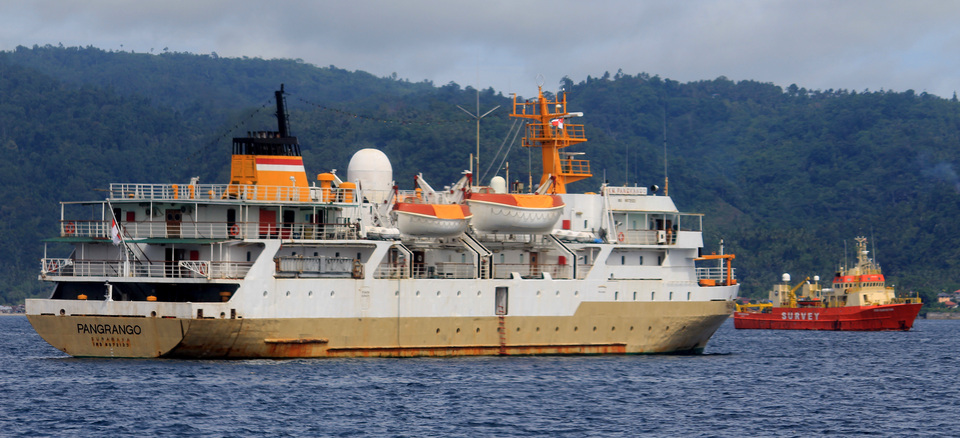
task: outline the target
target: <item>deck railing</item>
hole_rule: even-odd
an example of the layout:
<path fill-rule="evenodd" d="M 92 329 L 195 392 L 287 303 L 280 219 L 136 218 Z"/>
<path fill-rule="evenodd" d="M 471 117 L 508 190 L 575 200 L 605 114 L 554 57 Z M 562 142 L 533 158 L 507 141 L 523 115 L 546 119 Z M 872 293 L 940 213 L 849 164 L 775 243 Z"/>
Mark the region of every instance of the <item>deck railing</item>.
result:
<path fill-rule="evenodd" d="M 114 183 L 110 185 L 109 198 L 113 200 L 129 199 L 152 201 L 227 200 L 246 200 L 290 202 L 354 203 L 358 201 L 357 189 L 281 186 L 250 185 L 238 184 L 152 184 Z"/>
<path fill-rule="evenodd" d="M 121 223 L 120 228 L 124 239 L 162 238 L 221 239 L 234 238 L 330 240 L 358 239 L 357 224 L 329 223 L 322 224 L 312 223 L 271 223 L 249 222 L 202 222 L 188 221 L 176 222 L 154 221 L 130 221 Z M 65 220 L 60 223 L 61 237 L 87 237 L 109 239 L 113 221 Z"/>
<path fill-rule="evenodd" d="M 725 284 L 727 280 L 727 272 L 726 268 L 716 266 L 718 267 L 710 267 L 696 268 L 697 280 L 711 280 L 719 284 Z M 733 279 L 736 279 L 736 268 L 731 269 Z"/>
<path fill-rule="evenodd" d="M 41 275 L 45 277 L 113 277 L 176 278 L 237 279 L 244 277 L 253 264 L 249 262 L 206 261 L 192 260 L 146 262 L 142 261 L 92 260 L 81 260 L 57 258 L 43 258 L 41 262 Z"/>

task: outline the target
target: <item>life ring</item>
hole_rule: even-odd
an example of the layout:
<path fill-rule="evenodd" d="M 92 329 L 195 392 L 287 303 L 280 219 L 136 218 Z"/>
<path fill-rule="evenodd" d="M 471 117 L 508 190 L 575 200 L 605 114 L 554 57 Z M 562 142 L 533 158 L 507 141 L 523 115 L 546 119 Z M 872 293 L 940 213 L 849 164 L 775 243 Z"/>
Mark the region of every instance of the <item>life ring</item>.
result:
<path fill-rule="evenodd" d="M 76 227 L 74 223 L 73 222 L 69 222 L 64 225 L 64 230 L 67 235 L 73 235 L 76 231 Z"/>
<path fill-rule="evenodd" d="M 625 241 L 625 236 L 623 232 L 619 232 L 617 236 L 619 242 L 621 242 L 621 243 Z"/>
<path fill-rule="evenodd" d="M 204 276 L 207 275 L 207 271 L 206 264 L 202 263 L 201 263 L 199 264 L 198 265 L 198 270 L 199 274 Z"/>
<path fill-rule="evenodd" d="M 53 261 L 48 261 L 46 267 L 46 272 L 55 273 L 57 270 L 57 263 Z"/>
<path fill-rule="evenodd" d="M 229 231 L 229 235 L 234 237 L 238 236 L 240 232 L 240 228 L 238 224 L 234 224 L 230 227 Z"/>

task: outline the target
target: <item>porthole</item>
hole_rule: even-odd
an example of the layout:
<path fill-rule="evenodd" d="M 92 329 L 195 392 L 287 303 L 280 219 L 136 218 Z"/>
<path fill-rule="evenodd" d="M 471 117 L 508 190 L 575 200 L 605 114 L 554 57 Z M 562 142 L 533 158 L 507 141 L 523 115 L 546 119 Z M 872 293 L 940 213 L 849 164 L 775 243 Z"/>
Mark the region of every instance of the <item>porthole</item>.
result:
<path fill-rule="evenodd" d="M 265 292 L 264 290 L 263 295 L 265 298 L 268 294 L 268 292 L 266 291 Z"/>
<path fill-rule="evenodd" d="M 457 328 L 456 331 L 456 333 L 460 333 L 461 329 L 459 328 Z"/>
<path fill-rule="evenodd" d="M 629 330 L 632 331 L 634 330 L 634 327 L 632 326 L 630 326 Z"/>
<path fill-rule="evenodd" d="M 420 296 L 420 291 L 416 291 L 415 296 Z"/>
<path fill-rule="evenodd" d="M 335 295 L 335 291 L 331 291 L 330 294 L 331 298 L 332 297 Z"/>
<path fill-rule="evenodd" d="M 597 332 L 597 328 L 595 325 L 593 328 L 594 333 L 596 330 Z"/>
<path fill-rule="evenodd" d="M 291 292 L 290 291 L 286 291 L 285 295 L 286 297 L 290 297 L 291 296 Z"/>
<path fill-rule="evenodd" d="M 538 327 L 536 327 L 535 331 L 538 332 L 540 331 L 540 328 Z"/>
<path fill-rule="evenodd" d="M 476 333 L 479 333 L 480 332 L 480 328 L 478 326 L 476 329 Z"/>
<path fill-rule="evenodd" d="M 559 331 L 559 327 L 555 327 L 555 332 L 558 331 Z"/>
<path fill-rule="evenodd" d="M 520 331 L 520 327 L 517 327 L 516 330 L 516 332 L 519 332 Z"/>
<path fill-rule="evenodd" d="M 536 293 L 536 296 L 539 297 L 541 296 L 541 291 L 538 290 Z"/>
<path fill-rule="evenodd" d="M 478 297 L 481 296 L 481 290 L 480 292 L 478 289 L 477 294 Z"/>
<path fill-rule="evenodd" d="M 313 296 L 313 292 L 312 291 L 308 291 L 308 297 L 312 297 Z"/>
<path fill-rule="evenodd" d="M 576 325 L 573 330 L 576 332 L 577 330 L 578 332 L 578 328 Z"/>
<path fill-rule="evenodd" d="M 437 335 L 438 334 L 440 333 L 440 329 L 438 327 L 436 330 Z"/>
<path fill-rule="evenodd" d="M 457 295 L 458 297 L 461 296 L 461 291 L 457 291 Z"/>
<path fill-rule="evenodd" d="M 611 329 L 611 331 L 615 331 L 616 330 L 615 326 L 612 326 Z"/>
<path fill-rule="evenodd" d="M 579 291 L 575 291 L 574 296 L 579 296 Z"/>
<path fill-rule="evenodd" d="M 560 291 L 558 289 L 555 293 L 556 296 L 559 296 L 560 295 Z"/>
<path fill-rule="evenodd" d="M 441 291 L 437 291 L 436 294 L 438 297 L 441 295 Z"/>

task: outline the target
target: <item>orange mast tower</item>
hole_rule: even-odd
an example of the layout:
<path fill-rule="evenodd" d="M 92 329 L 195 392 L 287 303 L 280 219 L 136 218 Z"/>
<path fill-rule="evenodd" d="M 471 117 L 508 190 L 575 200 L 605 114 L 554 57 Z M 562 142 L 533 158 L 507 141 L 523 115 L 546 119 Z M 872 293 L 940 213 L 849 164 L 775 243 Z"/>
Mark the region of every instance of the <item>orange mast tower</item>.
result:
<path fill-rule="evenodd" d="M 568 124 L 565 120 L 571 117 L 580 117 L 582 113 L 567 113 L 566 93 L 563 93 L 562 100 L 549 100 L 545 98 L 540 84 L 538 88 L 538 98 L 533 102 L 517 102 L 517 96 L 513 94 L 513 112 L 510 116 L 532 120 L 527 125 L 527 129 L 522 145 L 526 147 L 540 147 L 542 152 L 542 174 L 539 193 L 562 194 L 567 192 L 566 185 L 592 176 L 588 160 L 574 159 L 570 157 L 580 154 L 560 152 L 562 148 L 586 141 L 583 125 Z"/>

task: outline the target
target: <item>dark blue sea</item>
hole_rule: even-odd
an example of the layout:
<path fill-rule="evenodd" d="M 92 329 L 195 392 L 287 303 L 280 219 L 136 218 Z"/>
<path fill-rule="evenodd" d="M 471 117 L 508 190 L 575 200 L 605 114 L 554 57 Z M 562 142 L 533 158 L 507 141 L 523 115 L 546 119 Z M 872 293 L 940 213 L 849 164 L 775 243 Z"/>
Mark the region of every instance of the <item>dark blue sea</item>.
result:
<path fill-rule="evenodd" d="M 714 336 L 704 354 L 692 356 L 632 356 L 199 361 L 176 360 L 73 359 L 49 346 L 34 332 L 24 316 L 0 317 L 0 436 L 413 436 L 509 437 L 514 436 L 738 436 L 958 436 L 960 413 L 960 321 L 918 320 L 911 332 L 873 332 L 737 331 L 729 320 Z"/>

